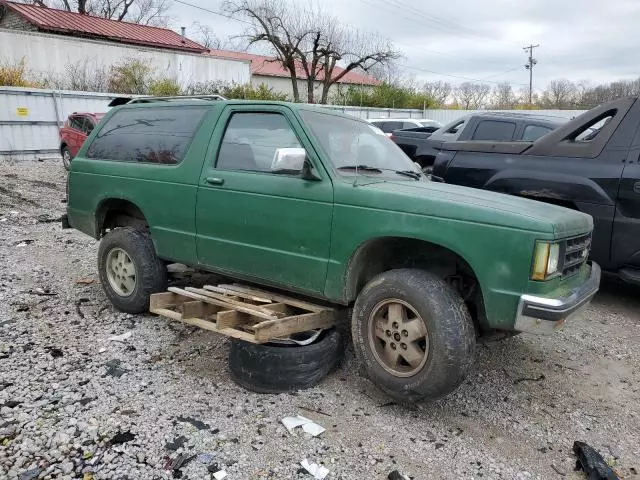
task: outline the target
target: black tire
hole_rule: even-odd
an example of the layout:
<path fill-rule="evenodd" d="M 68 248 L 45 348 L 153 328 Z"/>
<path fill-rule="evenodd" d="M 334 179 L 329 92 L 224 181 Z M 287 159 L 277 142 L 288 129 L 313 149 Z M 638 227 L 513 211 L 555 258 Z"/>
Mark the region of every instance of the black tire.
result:
<path fill-rule="evenodd" d="M 324 332 L 316 342 L 306 346 L 270 344 L 259 345 L 231 338 L 231 343 L 228 360 L 231 377 L 234 382 L 248 390 L 259 393 L 280 393 L 309 388 L 318 384 L 336 365 L 343 353 L 343 337 L 336 328 Z"/>
<path fill-rule="evenodd" d="M 352 320 L 352 334 L 355 352 L 367 376 L 383 391 L 396 400 L 403 402 L 413 402 L 423 399 L 435 399 L 451 393 L 464 381 L 473 365 L 476 339 L 473 322 L 461 296 L 441 279 L 430 272 L 414 269 L 399 269 L 382 273 L 370 281 L 360 293 L 355 303 Z M 381 340 L 378 335 L 369 332 L 370 317 L 386 302 L 393 304 L 393 298 L 410 305 L 421 318 L 426 330 L 424 344 L 416 344 L 423 354 L 420 365 L 410 364 L 401 357 L 397 357 L 395 367 L 386 367 L 383 358 L 388 346 L 402 354 L 400 348 L 393 345 L 394 341 L 405 334 L 405 330 L 391 330 L 391 337 L 386 327 L 376 330 L 381 336 L 388 335 L 389 339 Z M 402 377 L 390 372 L 387 368 L 395 371 L 404 368 L 407 376 Z M 371 320 L 371 323 L 388 322 L 383 316 L 382 320 Z M 387 311 L 387 319 L 392 315 Z"/>
<path fill-rule="evenodd" d="M 101 239 L 98 255 L 98 265 L 99 277 L 105 294 L 116 308 L 126 313 L 142 313 L 148 311 L 151 294 L 165 291 L 167 287 L 167 270 L 162 261 L 157 257 L 154 245 L 150 236 L 146 231 L 132 227 L 122 227 L 109 232 Z M 135 286 L 129 295 L 123 296 L 114 289 L 109 280 L 106 265 L 109 254 L 113 249 L 121 249 L 129 256 L 135 268 Z"/>
<path fill-rule="evenodd" d="M 63 165 L 66 170 L 70 170 L 70 164 L 73 157 L 68 147 L 66 145 L 61 148 L 61 153 L 62 157 Z"/>

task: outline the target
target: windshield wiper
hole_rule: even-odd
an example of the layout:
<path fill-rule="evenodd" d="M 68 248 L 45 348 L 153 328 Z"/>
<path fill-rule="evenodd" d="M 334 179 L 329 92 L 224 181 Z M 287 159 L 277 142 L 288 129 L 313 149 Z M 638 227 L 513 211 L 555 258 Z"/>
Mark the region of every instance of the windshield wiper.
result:
<path fill-rule="evenodd" d="M 382 173 L 384 171 L 390 171 L 395 173 L 399 175 L 406 176 L 418 180 L 421 178 L 422 174 L 418 172 L 409 170 L 399 170 L 391 169 L 376 167 L 365 165 L 350 165 L 348 166 L 338 167 L 338 170 L 360 170 L 370 172 Z"/>
<path fill-rule="evenodd" d="M 380 168 L 370 166 L 366 165 L 350 165 L 346 166 L 338 167 L 338 170 L 360 170 L 373 172 L 382 173 L 382 169 Z"/>
<path fill-rule="evenodd" d="M 400 175 L 402 175 L 407 176 L 416 180 L 419 180 L 422 176 L 422 174 L 418 172 L 409 170 L 395 170 L 394 172 Z"/>

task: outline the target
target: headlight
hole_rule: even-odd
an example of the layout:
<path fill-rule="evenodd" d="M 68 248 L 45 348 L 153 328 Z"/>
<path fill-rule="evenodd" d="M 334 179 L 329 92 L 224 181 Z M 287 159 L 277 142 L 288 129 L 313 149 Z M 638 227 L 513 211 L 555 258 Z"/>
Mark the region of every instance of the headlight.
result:
<path fill-rule="evenodd" d="M 558 243 L 546 242 L 541 241 L 536 243 L 534 252 L 533 267 L 531 277 L 532 280 L 545 280 L 559 270 L 560 246 Z"/>

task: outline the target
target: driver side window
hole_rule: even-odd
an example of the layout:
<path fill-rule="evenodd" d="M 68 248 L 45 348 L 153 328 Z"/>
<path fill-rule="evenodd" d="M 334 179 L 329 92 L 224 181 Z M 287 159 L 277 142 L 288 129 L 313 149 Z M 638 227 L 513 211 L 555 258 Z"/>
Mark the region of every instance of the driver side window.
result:
<path fill-rule="evenodd" d="M 227 125 L 219 150 L 215 169 L 225 170 L 239 170 L 261 172 L 270 172 L 277 149 L 286 148 L 300 148 L 301 145 L 287 120 L 282 114 L 276 113 L 239 112 L 232 115 Z"/>

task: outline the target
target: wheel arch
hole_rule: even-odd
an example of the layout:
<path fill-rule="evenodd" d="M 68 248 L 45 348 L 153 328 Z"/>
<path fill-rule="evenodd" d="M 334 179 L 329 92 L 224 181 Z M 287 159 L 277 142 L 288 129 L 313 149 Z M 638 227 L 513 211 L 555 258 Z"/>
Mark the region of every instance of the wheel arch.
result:
<path fill-rule="evenodd" d="M 95 238 L 99 239 L 109 230 L 119 227 L 130 226 L 134 226 L 148 230 L 148 221 L 141 208 L 135 203 L 129 200 L 121 198 L 108 198 L 100 201 L 96 210 L 95 217 Z"/>
<path fill-rule="evenodd" d="M 346 302 L 352 303 L 365 285 L 374 277 L 382 272 L 400 268 L 419 268 L 433 272 L 445 279 L 459 292 L 469 307 L 477 327 L 481 330 L 488 329 L 487 325 L 482 285 L 471 263 L 461 254 L 453 248 L 413 237 L 391 236 L 371 238 L 360 244 L 351 255 L 345 272 L 344 295 Z"/>

